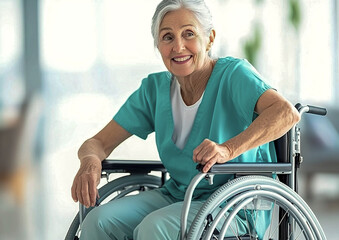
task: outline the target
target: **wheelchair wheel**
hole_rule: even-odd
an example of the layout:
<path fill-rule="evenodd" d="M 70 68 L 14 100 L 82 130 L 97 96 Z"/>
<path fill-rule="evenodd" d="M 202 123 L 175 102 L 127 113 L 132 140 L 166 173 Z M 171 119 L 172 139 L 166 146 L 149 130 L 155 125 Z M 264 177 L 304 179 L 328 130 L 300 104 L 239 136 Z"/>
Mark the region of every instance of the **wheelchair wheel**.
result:
<path fill-rule="evenodd" d="M 209 197 L 202 207 L 192 223 L 188 233 L 187 238 L 192 240 L 201 239 L 295 239 L 309 239 L 326 240 L 325 235 L 316 217 L 303 199 L 289 187 L 278 181 L 268 177 L 258 176 L 247 176 L 235 179 L 225 184 Z M 285 221 L 285 227 L 279 226 Z M 284 213 L 279 215 L 279 211 Z"/>
<path fill-rule="evenodd" d="M 136 194 L 141 191 L 145 191 L 157 188 L 161 186 L 161 181 L 160 177 L 150 175 L 138 174 L 133 174 L 116 179 L 106 184 L 98 190 L 100 198 L 97 201 L 97 206 L 113 200 L 120 198 L 129 194 Z M 77 235 L 79 234 L 79 227 L 80 223 L 79 212 L 77 214 L 72 222 L 70 227 L 64 240 L 72 240 L 79 239 Z M 92 207 L 84 210 L 84 217 L 94 208 Z"/>

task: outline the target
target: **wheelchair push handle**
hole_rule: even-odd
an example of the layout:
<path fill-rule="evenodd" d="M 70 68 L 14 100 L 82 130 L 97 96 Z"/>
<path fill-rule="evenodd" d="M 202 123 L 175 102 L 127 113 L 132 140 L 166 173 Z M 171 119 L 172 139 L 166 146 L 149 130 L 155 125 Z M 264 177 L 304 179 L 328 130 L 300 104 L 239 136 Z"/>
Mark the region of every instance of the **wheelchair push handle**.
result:
<path fill-rule="evenodd" d="M 319 107 L 308 105 L 309 109 L 308 113 L 316 114 L 319 115 L 323 115 L 323 116 L 327 114 L 327 112 L 326 108 Z"/>
<path fill-rule="evenodd" d="M 327 112 L 326 108 L 315 106 L 309 105 L 303 106 L 299 103 L 295 105 L 296 109 L 301 113 L 309 113 L 319 115 L 325 116 L 327 113 Z"/>

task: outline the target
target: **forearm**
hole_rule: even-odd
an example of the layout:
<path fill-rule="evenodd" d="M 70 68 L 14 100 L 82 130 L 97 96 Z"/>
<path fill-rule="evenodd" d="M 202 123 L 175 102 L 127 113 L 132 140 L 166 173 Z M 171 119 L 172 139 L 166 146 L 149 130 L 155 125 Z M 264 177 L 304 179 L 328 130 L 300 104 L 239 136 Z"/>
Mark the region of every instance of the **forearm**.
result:
<path fill-rule="evenodd" d="M 300 120 L 299 114 L 291 104 L 286 101 L 279 101 L 269 107 L 262 112 L 253 122 L 247 129 L 238 135 L 231 139 L 225 142 L 223 145 L 228 148 L 231 153 L 231 159 L 232 159 L 253 148 L 257 147 L 266 143 L 274 140 L 280 137 L 286 133 L 290 128 Z"/>
<path fill-rule="evenodd" d="M 81 164 L 80 168 L 76 176 L 75 176 L 71 191 L 74 201 L 79 201 L 87 207 L 95 205 L 96 199 L 98 195 L 97 186 L 99 184 L 101 175 L 101 161 L 108 157 L 115 148 L 122 142 L 126 139 L 132 135 L 129 133 L 113 120 L 111 120 L 102 130 L 93 137 L 85 141 L 81 146 L 78 151 L 78 156 L 80 160 Z"/>
<path fill-rule="evenodd" d="M 101 162 L 103 160 L 107 157 L 107 155 L 104 150 L 102 143 L 98 140 L 94 138 L 89 138 L 91 139 L 86 140 L 81 146 L 78 151 L 78 159 L 79 157 L 81 163 L 83 163 L 91 159 L 95 159 Z"/>
<path fill-rule="evenodd" d="M 78 156 L 81 162 L 84 162 L 90 159 L 96 159 L 101 162 L 103 160 L 108 157 L 111 153 L 118 145 L 131 136 L 131 134 L 124 129 L 118 124 L 113 120 L 112 120 L 98 133 L 93 137 L 85 141 L 80 148 L 78 152 Z"/>

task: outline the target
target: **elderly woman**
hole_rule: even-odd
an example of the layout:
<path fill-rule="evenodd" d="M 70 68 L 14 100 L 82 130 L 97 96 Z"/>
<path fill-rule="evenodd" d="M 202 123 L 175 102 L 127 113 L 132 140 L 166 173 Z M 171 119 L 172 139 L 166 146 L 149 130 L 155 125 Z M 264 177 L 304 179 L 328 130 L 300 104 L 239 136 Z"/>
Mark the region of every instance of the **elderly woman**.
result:
<path fill-rule="evenodd" d="M 271 141 L 278 138 L 288 131 L 299 119 L 299 114 L 289 102 L 270 87 L 247 61 L 230 57 L 213 59 L 210 53 L 216 34 L 212 24 L 210 13 L 203 0 L 163 0 L 158 6 L 153 17 L 152 30 L 155 45 L 159 51 L 168 72 L 152 73 L 142 81 L 140 88 L 132 94 L 110 122 L 97 134 L 83 143 L 78 152 L 81 165 L 72 185 L 72 197 L 86 206 L 94 206 L 98 193 L 96 188 L 100 181 L 101 163 L 119 144 L 134 134 L 144 139 L 152 132 L 156 132 L 156 142 L 160 158 L 170 174 L 171 178 L 160 189 L 143 192 L 139 195 L 125 197 L 94 209 L 88 215 L 83 224 L 81 239 L 136 239 L 140 240 L 159 239 L 179 239 L 180 213 L 185 191 L 190 181 L 197 173 L 196 167 L 198 163 L 204 165 L 203 171 L 207 172 L 214 164 L 230 161 L 245 162 L 276 162 L 275 151 Z M 188 221 L 192 222 L 195 213 L 212 192 L 230 179 L 229 175 L 215 176 L 214 185 L 210 186 L 207 181 L 199 184 L 195 192 Z"/>

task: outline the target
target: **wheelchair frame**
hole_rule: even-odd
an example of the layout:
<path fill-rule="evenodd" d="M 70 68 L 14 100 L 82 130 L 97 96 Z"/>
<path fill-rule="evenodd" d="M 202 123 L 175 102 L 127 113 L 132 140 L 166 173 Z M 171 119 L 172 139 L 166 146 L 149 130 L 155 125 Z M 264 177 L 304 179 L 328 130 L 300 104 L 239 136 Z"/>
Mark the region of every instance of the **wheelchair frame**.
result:
<path fill-rule="evenodd" d="M 306 213 L 306 217 L 309 219 L 311 226 L 315 233 L 316 239 L 324 240 L 326 237 L 319 223 L 307 205 L 297 193 L 297 170 L 303 160 L 300 151 L 300 129 L 297 123 L 290 131 L 280 138 L 274 141 L 278 160 L 278 163 L 241 163 L 231 162 L 223 164 L 217 164 L 212 167 L 208 173 L 198 173 L 192 180 L 186 191 L 182 209 L 181 220 L 181 239 L 196 239 L 191 237 L 187 224 L 188 213 L 194 190 L 198 184 L 202 179 L 206 179 L 213 185 L 213 177 L 217 174 L 234 174 L 235 176 L 262 175 L 267 175 L 277 174 L 283 184 L 279 183 L 274 187 L 265 185 L 265 179 L 255 178 L 255 179 L 263 182 L 263 186 L 255 185 L 256 192 L 253 192 L 253 186 L 248 187 L 249 192 L 243 194 L 243 196 L 258 195 L 262 194 L 266 197 L 274 196 L 288 192 L 287 195 L 291 194 L 291 198 L 306 212 L 310 212 L 311 214 Z M 109 178 L 110 173 L 130 173 L 129 177 L 133 176 L 135 177 L 140 176 L 143 180 L 146 176 L 151 177 L 149 181 L 138 185 L 143 187 L 135 190 L 145 190 L 142 188 L 155 188 L 163 185 L 167 177 L 167 172 L 160 161 L 134 160 L 104 160 L 102 163 L 102 177 Z M 77 236 L 81 228 L 82 221 L 86 215 L 92 208 L 87 209 L 79 203 L 79 213 L 73 221 L 73 229 L 79 224 L 79 228 L 76 234 L 69 230 L 65 239 L 78 239 Z M 312 106 L 303 106 L 297 103 L 296 107 L 301 116 L 305 113 L 310 113 L 320 115 L 326 115 L 326 109 Z M 294 220 L 285 219 L 283 223 L 279 228 L 279 239 L 288 239 L 287 232 L 288 225 L 294 225 Z M 153 176 L 147 175 L 152 171 L 158 171 L 162 174 L 160 179 Z M 245 185 L 252 180 L 247 177 L 241 180 Z M 129 189 L 121 195 L 123 196 L 136 189 Z M 287 213 L 281 209 L 280 216 Z M 226 183 L 224 189 L 230 188 L 229 184 Z M 201 170 L 202 166 L 197 165 L 197 169 Z M 213 235 L 209 229 L 208 236 Z M 123 178 L 120 182 L 116 187 L 123 182 Z M 136 183 L 142 182 L 139 178 Z M 269 188 L 265 193 L 264 188 Z M 114 182 L 120 179 L 117 179 L 108 183 Z M 223 228 L 223 234 L 227 231 Z M 102 196 L 100 193 L 101 198 L 107 198 Z"/>

